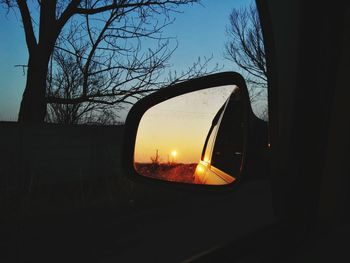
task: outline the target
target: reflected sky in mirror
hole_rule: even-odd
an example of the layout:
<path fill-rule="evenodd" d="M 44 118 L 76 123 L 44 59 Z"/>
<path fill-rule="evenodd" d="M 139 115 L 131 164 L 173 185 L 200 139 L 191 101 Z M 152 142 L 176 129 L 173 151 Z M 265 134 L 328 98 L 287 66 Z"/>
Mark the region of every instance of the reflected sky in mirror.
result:
<path fill-rule="evenodd" d="M 232 92 L 237 87 L 233 85 L 217 87 L 192 92 L 172 98 L 154 106 L 145 112 L 140 122 L 136 139 L 134 159 L 135 163 L 151 163 L 153 158 L 157 157 L 160 163 L 183 163 L 185 164 L 198 163 L 200 159 L 206 137 L 210 128 L 213 118 Z"/>

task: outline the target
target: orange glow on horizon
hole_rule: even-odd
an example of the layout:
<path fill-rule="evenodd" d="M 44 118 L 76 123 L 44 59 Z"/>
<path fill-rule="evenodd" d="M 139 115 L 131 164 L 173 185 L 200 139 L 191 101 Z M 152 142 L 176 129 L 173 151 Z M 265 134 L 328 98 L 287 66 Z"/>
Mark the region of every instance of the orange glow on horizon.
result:
<path fill-rule="evenodd" d="M 137 163 L 151 163 L 151 159 L 153 159 L 157 156 L 160 163 L 174 162 L 188 164 L 197 163 L 201 156 L 206 137 L 211 126 L 212 120 L 218 111 L 236 87 L 232 85 L 206 89 L 189 93 L 176 97 L 170 99 L 156 105 L 146 111 L 141 120 L 138 128 L 135 147 L 134 161 Z"/>

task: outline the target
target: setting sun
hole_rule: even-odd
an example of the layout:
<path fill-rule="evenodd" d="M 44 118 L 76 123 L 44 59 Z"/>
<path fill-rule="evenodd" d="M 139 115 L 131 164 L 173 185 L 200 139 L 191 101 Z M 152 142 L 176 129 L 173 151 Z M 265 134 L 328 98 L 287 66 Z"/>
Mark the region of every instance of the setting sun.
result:
<path fill-rule="evenodd" d="M 177 153 L 178 152 L 174 150 L 174 151 L 171 152 L 171 155 L 174 157 L 176 157 Z"/>

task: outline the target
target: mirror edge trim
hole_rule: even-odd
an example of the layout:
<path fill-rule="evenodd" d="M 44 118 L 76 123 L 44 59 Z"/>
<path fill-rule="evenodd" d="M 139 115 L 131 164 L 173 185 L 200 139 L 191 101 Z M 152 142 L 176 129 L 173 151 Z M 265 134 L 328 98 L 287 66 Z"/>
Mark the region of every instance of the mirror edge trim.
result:
<path fill-rule="evenodd" d="M 192 79 L 165 87 L 141 99 L 132 107 L 127 116 L 125 123 L 124 138 L 122 148 L 122 171 L 126 176 L 129 179 L 137 183 L 157 185 L 164 187 L 176 188 L 180 190 L 206 192 L 208 191 L 218 193 L 222 193 L 236 189 L 241 177 L 244 173 L 244 169 L 246 150 L 249 132 L 249 121 L 254 114 L 251 107 L 248 90 L 244 79 L 238 72 L 223 72 Z M 138 174 L 134 167 L 134 147 L 139 123 L 144 113 L 151 107 L 168 99 L 188 93 L 209 88 L 212 88 L 227 85 L 236 85 L 241 89 L 246 108 L 245 113 L 245 130 L 243 156 L 240 175 L 235 177 L 236 180 L 232 183 L 227 185 L 206 185 L 190 184 L 160 180 L 153 178 L 149 178 Z"/>

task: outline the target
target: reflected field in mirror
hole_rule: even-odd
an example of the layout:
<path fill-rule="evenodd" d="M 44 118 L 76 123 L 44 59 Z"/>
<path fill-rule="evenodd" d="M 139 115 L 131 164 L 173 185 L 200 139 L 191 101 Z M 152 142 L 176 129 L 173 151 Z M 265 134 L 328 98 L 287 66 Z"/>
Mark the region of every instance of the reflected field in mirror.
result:
<path fill-rule="evenodd" d="M 228 103 L 235 93 L 236 99 L 239 92 L 239 87 L 232 85 L 228 85 L 200 90 L 175 97 L 167 100 L 152 107 L 145 112 L 139 124 L 135 145 L 134 158 L 134 166 L 137 172 L 143 176 L 169 181 L 193 184 L 213 184 L 217 185 L 230 183 L 234 181 L 234 177 L 226 172 L 211 166 L 211 159 L 220 122 L 224 113 Z"/>

